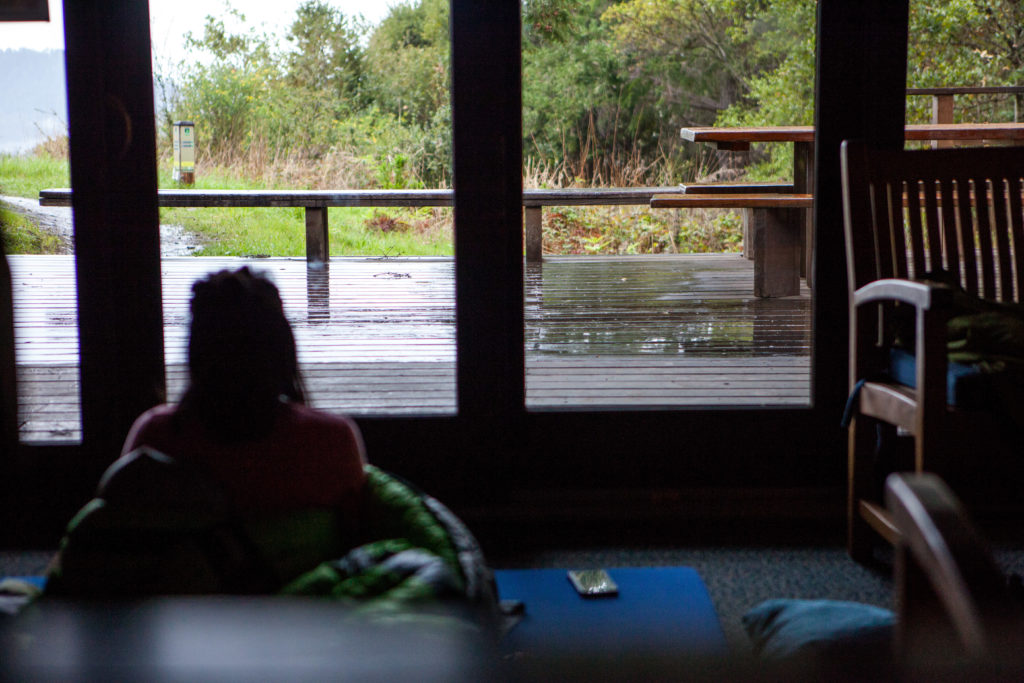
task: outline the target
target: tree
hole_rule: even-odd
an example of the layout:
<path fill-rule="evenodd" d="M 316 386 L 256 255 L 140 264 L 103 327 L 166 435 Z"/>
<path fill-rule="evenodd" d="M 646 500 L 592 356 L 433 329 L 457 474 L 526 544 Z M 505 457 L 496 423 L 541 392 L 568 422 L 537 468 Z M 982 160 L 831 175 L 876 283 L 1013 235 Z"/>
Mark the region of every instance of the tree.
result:
<path fill-rule="evenodd" d="M 1024 80 L 1024 5 L 1018 0 L 946 0 L 941 2 L 920 0 L 911 4 L 911 25 L 908 55 L 911 67 L 908 73 L 908 86 L 915 87 L 1020 85 Z M 957 106 L 957 114 L 965 120 L 1006 120 L 1012 118 L 1014 110 L 1013 100 L 975 98 L 974 107 Z M 911 103 L 913 117 L 923 121 L 927 115 L 927 103 L 921 99 Z M 1024 103 L 1018 98 L 1016 109 L 1020 110 Z"/>
<path fill-rule="evenodd" d="M 360 43 L 363 37 L 364 29 L 323 0 L 308 0 L 299 6 L 296 17 L 289 30 L 288 40 L 294 44 L 294 50 L 287 54 L 286 61 L 289 85 L 313 92 L 325 92 L 339 99 L 354 98 L 360 94 L 364 68 L 364 58 Z"/>
<path fill-rule="evenodd" d="M 748 34 L 744 21 L 752 3 L 729 0 L 631 0 L 611 7 L 601 17 L 612 27 L 617 47 L 631 56 L 631 69 L 636 77 L 649 78 L 671 104 L 687 117 L 683 124 L 709 122 L 719 110 L 726 108 L 738 99 L 748 78 L 760 68 L 752 47 L 754 37 Z"/>
<path fill-rule="evenodd" d="M 232 33 L 226 26 L 224 19 L 207 15 L 202 36 L 186 35 L 186 46 L 196 57 L 182 79 L 174 103 L 178 116 L 194 120 L 200 127 L 207 142 L 201 152 L 217 158 L 230 158 L 245 151 L 257 140 L 264 144 L 268 136 L 260 134 L 266 127 L 274 82 L 280 78 L 279 68 L 273 56 L 268 37 L 251 29 L 243 33 Z M 225 18 L 244 24 L 245 16 L 227 6 Z M 199 58 L 204 53 L 213 59 Z"/>
<path fill-rule="evenodd" d="M 387 16 L 370 36 L 366 54 L 367 72 L 367 90 L 371 99 L 381 110 L 392 113 L 401 121 L 428 127 L 435 117 L 435 113 L 449 106 L 450 94 L 448 19 L 447 0 L 421 0 L 415 4 L 406 3 L 393 6 Z"/>

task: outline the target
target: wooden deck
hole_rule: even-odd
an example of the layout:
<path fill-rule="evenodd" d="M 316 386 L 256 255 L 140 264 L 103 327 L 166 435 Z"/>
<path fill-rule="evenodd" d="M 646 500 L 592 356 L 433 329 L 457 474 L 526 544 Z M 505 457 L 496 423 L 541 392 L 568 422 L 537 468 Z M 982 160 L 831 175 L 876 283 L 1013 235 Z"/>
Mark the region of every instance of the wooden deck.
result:
<path fill-rule="evenodd" d="M 733 254 L 629 257 L 547 257 L 542 265 L 528 265 L 525 276 L 527 380 L 527 406 L 536 409 L 577 406 L 653 407 L 711 405 L 803 405 L 809 400 L 810 303 L 809 295 L 780 299 L 755 299 L 752 295 L 753 265 Z M 282 291 L 287 315 L 295 330 L 301 363 L 313 404 L 321 408 L 353 414 L 451 414 L 455 409 L 454 267 L 451 258 L 335 258 L 324 270 L 308 270 L 303 259 L 172 258 L 162 261 L 168 389 L 172 398 L 179 396 L 186 380 L 185 353 L 190 283 L 209 272 L 246 264 L 270 272 Z M 79 438 L 76 313 L 73 259 L 67 256 L 10 256 L 14 287 L 20 418 L 23 441 Z"/>

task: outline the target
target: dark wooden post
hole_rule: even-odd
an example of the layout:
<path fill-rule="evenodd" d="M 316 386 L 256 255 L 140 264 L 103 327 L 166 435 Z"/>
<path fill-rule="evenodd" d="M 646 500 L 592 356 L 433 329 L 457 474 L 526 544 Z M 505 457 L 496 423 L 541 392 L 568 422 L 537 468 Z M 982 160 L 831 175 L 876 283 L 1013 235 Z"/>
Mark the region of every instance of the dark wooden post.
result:
<path fill-rule="evenodd" d="M 114 459 L 135 416 L 165 398 L 165 388 L 154 114 L 148 4 L 134 0 L 81 1 L 65 0 L 64 9 L 71 173 L 80 342 L 83 442 L 102 459 Z"/>
<path fill-rule="evenodd" d="M 904 143 L 908 10 L 908 0 L 864 0 L 856 3 L 845 0 L 820 0 L 818 7 L 815 137 L 815 185 L 813 276 L 814 285 L 813 316 L 815 332 L 812 365 L 812 398 L 815 408 L 824 411 L 821 419 L 838 424 L 848 390 L 848 304 L 839 147 L 844 139 L 863 139 L 873 146 L 900 149 Z"/>
<path fill-rule="evenodd" d="M 951 92 L 947 94 L 939 94 L 933 95 L 933 101 L 932 124 L 950 124 L 954 122 L 954 96 Z M 956 143 L 951 140 L 934 140 L 931 146 L 934 148 L 940 148 L 953 147 Z"/>
<path fill-rule="evenodd" d="M 933 95 L 933 107 L 932 124 L 950 124 L 954 122 L 954 96 L 951 92 L 946 94 L 939 94 Z M 948 141 L 938 141 L 942 143 Z"/>
<path fill-rule="evenodd" d="M 524 211 L 525 239 L 526 260 L 530 263 L 534 263 L 542 261 L 543 256 L 542 223 L 543 207 L 539 206 L 525 206 Z"/>
<path fill-rule="evenodd" d="M 496 0 L 482 4 L 477 0 L 451 0 L 455 252 L 456 256 L 457 384 L 459 414 L 485 430 L 496 423 L 507 426 L 525 412 L 523 302 L 522 163 L 520 5 L 517 0 Z M 508 434 L 493 433 L 491 445 L 497 449 Z"/>
<path fill-rule="evenodd" d="M 813 142 L 804 142 L 796 141 L 794 145 L 794 169 L 793 192 L 803 194 L 814 194 L 814 172 L 813 168 L 814 146 Z M 805 278 L 809 287 L 813 287 L 813 268 L 812 264 L 813 242 L 813 212 L 809 210 L 794 212 L 794 217 L 800 237 L 802 257 L 800 267 L 800 275 Z"/>
<path fill-rule="evenodd" d="M 754 295 L 758 297 L 781 297 L 797 295 L 800 291 L 800 264 L 802 260 L 800 242 L 806 209 L 770 208 L 754 208 L 750 212 L 751 235 L 755 256 L 754 263 Z"/>
<path fill-rule="evenodd" d="M 306 256 L 308 265 L 326 263 L 329 259 L 328 207 L 305 207 L 306 244 Z"/>

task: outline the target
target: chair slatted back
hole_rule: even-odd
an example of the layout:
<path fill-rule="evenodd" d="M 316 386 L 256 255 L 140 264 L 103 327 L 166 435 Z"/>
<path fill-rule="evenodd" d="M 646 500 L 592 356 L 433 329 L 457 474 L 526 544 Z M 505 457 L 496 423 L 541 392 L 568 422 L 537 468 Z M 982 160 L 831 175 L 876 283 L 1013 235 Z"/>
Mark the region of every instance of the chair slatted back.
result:
<path fill-rule="evenodd" d="M 886 278 L 922 278 L 927 273 L 945 269 L 968 292 L 981 298 L 1003 301 L 1020 301 L 1024 293 L 1024 214 L 1022 210 L 1022 180 L 1024 176 L 1024 147 L 966 148 L 895 151 L 870 150 L 858 143 L 846 142 L 842 154 L 848 273 L 851 293 L 871 281 Z"/>

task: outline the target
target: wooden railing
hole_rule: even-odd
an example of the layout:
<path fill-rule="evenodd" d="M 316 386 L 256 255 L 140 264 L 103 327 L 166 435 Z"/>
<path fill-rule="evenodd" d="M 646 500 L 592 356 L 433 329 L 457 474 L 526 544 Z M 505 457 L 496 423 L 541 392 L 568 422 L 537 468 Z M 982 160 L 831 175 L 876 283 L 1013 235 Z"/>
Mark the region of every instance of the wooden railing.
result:
<path fill-rule="evenodd" d="M 329 261 L 328 226 L 328 207 L 451 207 L 453 202 L 452 190 L 375 190 L 319 191 L 211 190 L 163 189 L 158 191 L 158 202 L 161 207 L 301 207 L 305 209 L 306 245 L 307 261 L 312 262 Z M 542 209 L 546 206 L 593 205 L 648 205 L 654 195 L 681 191 L 679 186 L 635 188 L 528 189 L 523 192 L 526 256 L 531 263 L 542 259 Z M 42 189 L 39 200 L 41 206 L 71 206 L 72 192 L 66 189 Z"/>
<path fill-rule="evenodd" d="M 1013 95 L 1014 113 L 1013 122 L 1020 121 L 1019 103 L 1024 95 L 1024 86 L 976 86 L 974 87 L 955 87 L 911 88 L 907 89 L 907 96 L 930 96 L 932 100 L 932 124 L 945 124 L 954 123 L 955 115 L 955 98 L 959 96 L 982 95 Z M 956 143 L 950 140 L 937 140 L 932 142 L 933 148 L 954 146 Z"/>

